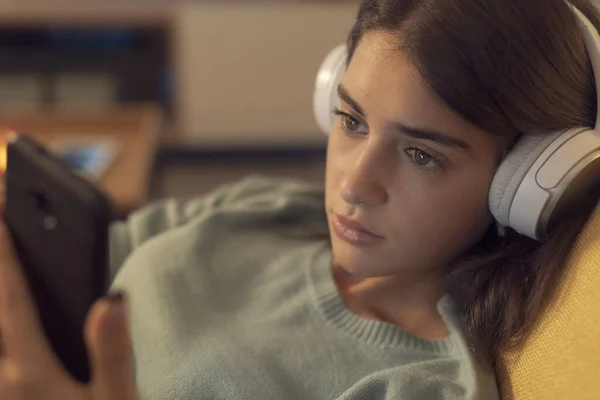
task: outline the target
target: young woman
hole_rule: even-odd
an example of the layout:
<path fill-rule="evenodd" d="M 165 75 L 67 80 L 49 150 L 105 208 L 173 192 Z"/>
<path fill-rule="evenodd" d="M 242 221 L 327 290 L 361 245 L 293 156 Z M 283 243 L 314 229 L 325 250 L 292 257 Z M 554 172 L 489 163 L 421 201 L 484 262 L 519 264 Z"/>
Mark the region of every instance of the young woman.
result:
<path fill-rule="evenodd" d="M 496 169 L 517 140 L 528 134 L 594 125 L 596 116 L 595 82 L 578 23 L 569 5 L 562 0 L 364 0 L 349 38 L 348 68 L 338 89 L 340 105 L 329 139 L 325 192 L 299 183 L 254 178 L 220 188 L 215 193 L 184 205 L 168 202 L 152 204 L 112 230 L 111 258 L 115 276 L 113 288 L 127 293 L 128 319 L 121 294 L 101 301 L 91 310 L 86 330 L 94 375 L 91 385 L 76 384 L 58 364 L 45 341 L 5 228 L 0 229 L 0 329 L 2 337 L 0 364 L 0 399 L 55 400 L 203 399 L 491 399 L 498 397 L 493 371 L 501 351 L 527 333 L 564 262 L 574 240 L 598 200 L 596 194 L 569 210 L 542 243 L 510 231 L 499 231 L 488 207 L 488 194 Z M 598 27 L 600 20 L 588 0 L 572 1 Z"/>

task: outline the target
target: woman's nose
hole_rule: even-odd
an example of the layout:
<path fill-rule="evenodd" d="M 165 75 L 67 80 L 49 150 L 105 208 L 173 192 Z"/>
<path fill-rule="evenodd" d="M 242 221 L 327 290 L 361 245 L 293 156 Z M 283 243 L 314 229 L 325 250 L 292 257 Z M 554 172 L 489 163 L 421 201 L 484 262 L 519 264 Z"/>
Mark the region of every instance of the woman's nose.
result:
<path fill-rule="evenodd" d="M 372 154 L 364 154 L 358 161 L 347 173 L 344 177 L 341 183 L 341 196 L 348 204 L 357 205 L 375 206 L 384 204 L 388 201 L 388 196 L 386 188 L 384 184 L 384 178 L 382 175 L 384 166 L 382 164 L 384 160 L 379 156 Z"/>

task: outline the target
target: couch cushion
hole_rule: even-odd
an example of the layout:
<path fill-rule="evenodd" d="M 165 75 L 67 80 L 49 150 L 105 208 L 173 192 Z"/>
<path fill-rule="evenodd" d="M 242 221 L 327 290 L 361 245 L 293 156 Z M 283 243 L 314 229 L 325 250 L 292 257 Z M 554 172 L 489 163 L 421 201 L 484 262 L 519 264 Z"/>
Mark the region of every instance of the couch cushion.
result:
<path fill-rule="evenodd" d="M 498 379 L 503 399 L 525 400 L 556 399 L 600 400 L 600 206 L 598 206 L 577 241 L 556 291 L 548 302 L 547 309 L 535 328 L 533 334 L 522 346 L 503 355 L 503 365 Z"/>

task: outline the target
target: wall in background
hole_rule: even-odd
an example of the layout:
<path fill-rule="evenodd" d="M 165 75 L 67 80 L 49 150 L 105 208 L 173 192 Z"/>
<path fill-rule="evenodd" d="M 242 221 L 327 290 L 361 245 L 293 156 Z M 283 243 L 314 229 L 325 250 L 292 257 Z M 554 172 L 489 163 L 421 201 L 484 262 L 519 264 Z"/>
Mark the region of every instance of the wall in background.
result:
<path fill-rule="evenodd" d="M 198 3 L 178 8 L 174 26 L 175 60 L 177 128 L 188 141 L 204 147 L 271 146 L 301 146 L 322 145 L 325 140 L 315 124 L 312 109 L 312 96 L 317 71 L 326 54 L 345 39 L 355 17 L 358 1 L 323 2 L 302 2 L 246 4 L 241 3 Z"/>

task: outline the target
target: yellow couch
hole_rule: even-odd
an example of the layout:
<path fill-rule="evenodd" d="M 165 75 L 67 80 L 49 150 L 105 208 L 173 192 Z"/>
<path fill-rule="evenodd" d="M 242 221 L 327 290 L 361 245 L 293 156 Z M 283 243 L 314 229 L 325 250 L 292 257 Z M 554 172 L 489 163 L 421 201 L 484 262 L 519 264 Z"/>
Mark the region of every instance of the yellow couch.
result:
<path fill-rule="evenodd" d="M 600 400 L 600 205 L 595 211 L 578 239 L 563 276 L 556 292 L 548 304 L 548 308 L 537 325 L 531 338 L 520 348 L 503 355 L 503 371 L 498 378 L 503 400 Z"/>

